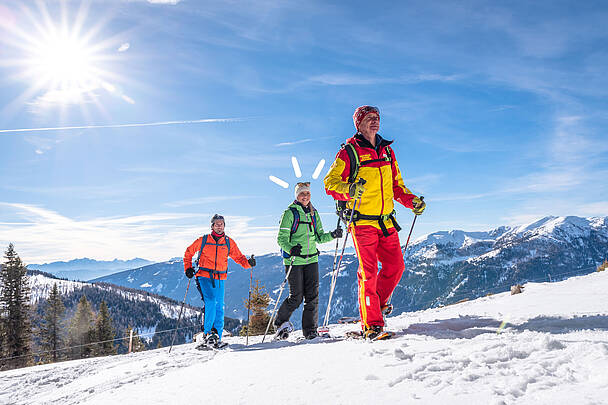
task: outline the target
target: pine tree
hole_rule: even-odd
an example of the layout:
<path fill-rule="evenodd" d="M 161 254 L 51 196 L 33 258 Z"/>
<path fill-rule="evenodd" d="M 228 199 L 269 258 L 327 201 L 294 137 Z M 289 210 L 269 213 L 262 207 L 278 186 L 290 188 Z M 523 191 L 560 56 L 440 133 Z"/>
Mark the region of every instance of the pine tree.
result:
<path fill-rule="evenodd" d="M 30 320 L 31 315 L 29 302 L 30 296 L 29 280 L 26 274 L 27 269 L 17 254 L 11 242 L 5 254 L 6 261 L 0 273 L 0 317 L 2 324 L 2 357 L 6 359 L 2 366 L 6 368 L 15 368 L 27 366 L 32 363 L 31 350 L 31 344 L 32 336 Z"/>
<path fill-rule="evenodd" d="M 95 326 L 96 340 L 98 342 L 96 349 L 96 354 L 101 356 L 116 354 L 117 350 L 113 341 L 115 338 L 115 332 L 112 326 L 112 321 L 109 314 L 107 304 L 102 299 L 100 306 Z"/>
<path fill-rule="evenodd" d="M 124 339 L 126 350 L 124 351 L 128 352 L 129 342 L 131 330 L 133 330 L 133 336 L 132 341 L 131 352 L 138 352 L 146 350 L 145 345 L 139 336 L 137 329 L 135 329 L 130 325 L 125 332 L 125 341 Z"/>
<path fill-rule="evenodd" d="M 83 295 L 78 303 L 76 311 L 71 320 L 69 331 L 70 358 L 75 359 L 90 357 L 94 352 L 93 347 L 91 344 L 95 339 L 94 314 L 88 301 L 85 295 Z"/>
<path fill-rule="evenodd" d="M 247 328 L 250 326 L 249 335 L 260 335 L 264 334 L 271 315 L 266 310 L 270 302 L 270 298 L 269 294 L 265 292 L 264 286 L 260 284 L 260 280 L 256 280 L 251 292 L 251 302 L 249 303 L 247 299 L 244 300 L 244 304 L 247 309 L 251 311 L 250 320 L 250 324 L 242 327 L 240 333 L 243 336 L 247 334 Z M 274 331 L 272 324 L 270 331 Z"/>
<path fill-rule="evenodd" d="M 63 352 L 57 350 L 62 348 L 64 342 L 65 324 L 63 317 L 65 312 L 65 308 L 58 290 L 57 283 L 54 284 L 46 304 L 43 320 L 39 330 L 39 335 L 41 343 L 41 347 L 43 351 L 47 352 L 43 357 L 46 362 L 55 362 L 65 356 Z"/>

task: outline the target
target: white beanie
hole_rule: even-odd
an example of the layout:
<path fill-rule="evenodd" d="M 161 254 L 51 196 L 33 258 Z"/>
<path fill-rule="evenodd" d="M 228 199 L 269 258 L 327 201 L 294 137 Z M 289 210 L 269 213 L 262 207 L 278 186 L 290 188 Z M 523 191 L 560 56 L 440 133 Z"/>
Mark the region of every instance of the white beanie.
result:
<path fill-rule="evenodd" d="M 310 192 L 310 187 L 309 183 L 308 185 L 304 183 L 296 183 L 294 194 L 296 201 L 299 194 L 306 191 Z"/>

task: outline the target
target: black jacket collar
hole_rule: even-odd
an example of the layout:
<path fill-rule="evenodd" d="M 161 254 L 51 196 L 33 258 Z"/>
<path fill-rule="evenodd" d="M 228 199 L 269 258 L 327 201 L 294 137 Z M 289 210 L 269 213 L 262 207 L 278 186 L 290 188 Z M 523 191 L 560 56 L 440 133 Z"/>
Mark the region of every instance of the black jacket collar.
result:
<path fill-rule="evenodd" d="M 378 153 L 385 147 L 390 145 L 394 141 L 389 141 L 384 139 L 378 134 L 376 134 L 376 146 L 374 147 L 362 134 L 358 132 L 354 137 L 358 144 L 362 147 L 373 149 Z"/>

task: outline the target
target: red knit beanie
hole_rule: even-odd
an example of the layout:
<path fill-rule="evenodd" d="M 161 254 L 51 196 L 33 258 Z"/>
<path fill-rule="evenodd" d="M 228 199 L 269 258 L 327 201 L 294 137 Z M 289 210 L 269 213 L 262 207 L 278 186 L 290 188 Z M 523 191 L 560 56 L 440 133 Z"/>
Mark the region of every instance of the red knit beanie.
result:
<path fill-rule="evenodd" d="M 380 113 L 377 107 L 366 105 L 357 108 L 354 113 L 353 118 L 353 122 L 358 132 L 359 128 L 359 125 L 366 115 L 370 113 L 374 113 L 378 114 L 378 117 L 380 117 Z"/>

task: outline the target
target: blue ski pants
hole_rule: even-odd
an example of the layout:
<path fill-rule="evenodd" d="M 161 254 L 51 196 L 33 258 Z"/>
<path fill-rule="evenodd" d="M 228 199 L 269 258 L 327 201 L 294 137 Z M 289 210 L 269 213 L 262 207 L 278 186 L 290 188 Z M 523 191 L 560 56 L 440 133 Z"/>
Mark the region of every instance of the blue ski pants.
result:
<path fill-rule="evenodd" d="M 221 340 L 224 324 L 224 306 L 225 280 L 212 280 L 206 277 L 197 277 L 202 290 L 204 303 L 204 320 L 203 329 L 204 333 L 209 333 L 213 327 L 216 329 Z M 213 282 L 215 283 L 215 287 L 213 287 Z"/>

